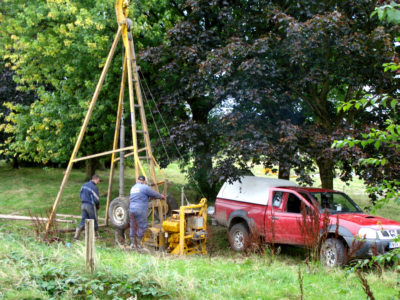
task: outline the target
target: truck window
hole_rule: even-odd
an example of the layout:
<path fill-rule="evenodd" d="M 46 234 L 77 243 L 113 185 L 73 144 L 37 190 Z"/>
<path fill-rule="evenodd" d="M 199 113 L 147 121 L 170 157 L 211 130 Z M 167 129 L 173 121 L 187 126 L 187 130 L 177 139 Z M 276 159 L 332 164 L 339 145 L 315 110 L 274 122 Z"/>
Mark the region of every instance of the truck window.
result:
<path fill-rule="evenodd" d="M 301 201 L 296 195 L 289 193 L 287 201 L 286 210 L 287 212 L 292 213 L 301 213 Z"/>
<path fill-rule="evenodd" d="M 275 191 L 273 194 L 273 199 L 272 204 L 273 202 L 273 207 L 280 207 L 282 202 L 283 196 L 283 192 Z"/>

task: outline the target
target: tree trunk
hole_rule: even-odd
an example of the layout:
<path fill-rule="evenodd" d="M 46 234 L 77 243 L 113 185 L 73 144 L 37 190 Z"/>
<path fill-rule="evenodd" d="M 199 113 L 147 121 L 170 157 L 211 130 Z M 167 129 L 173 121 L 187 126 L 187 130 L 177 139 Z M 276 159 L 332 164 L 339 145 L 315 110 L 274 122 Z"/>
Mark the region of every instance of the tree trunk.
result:
<path fill-rule="evenodd" d="M 12 157 L 12 168 L 15 169 L 19 168 L 19 163 L 18 158 L 14 157 L 13 159 Z"/>
<path fill-rule="evenodd" d="M 333 189 L 334 169 L 334 164 L 332 160 L 327 158 L 323 158 L 316 161 L 319 169 L 321 184 L 322 184 L 322 188 L 329 189 Z"/>
<path fill-rule="evenodd" d="M 289 180 L 290 178 L 290 169 L 291 169 L 289 164 L 285 163 L 280 163 L 279 165 L 278 178 L 281 179 Z"/>
<path fill-rule="evenodd" d="M 212 157 L 206 153 L 197 153 L 194 161 L 195 165 L 194 168 L 195 172 L 193 176 L 197 184 L 201 191 L 207 199 L 215 199 L 217 193 L 214 189 L 215 183 L 210 181 L 210 175 L 212 172 L 213 167 L 212 164 Z"/>
<path fill-rule="evenodd" d="M 93 158 L 86 161 L 86 176 L 85 181 L 89 181 L 95 173 L 99 166 L 99 162 L 97 158 Z"/>
<path fill-rule="evenodd" d="M 196 137 L 198 140 L 204 142 L 202 146 L 195 147 L 194 156 L 194 165 L 191 171 L 193 170 L 193 177 L 201 191 L 207 199 L 215 199 L 218 192 L 216 189 L 217 182 L 211 176 L 213 170 L 212 155 L 212 142 L 206 132 L 209 125 L 208 116 L 210 111 L 214 106 L 206 100 L 208 99 L 193 98 L 188 101 L 191 108 L 191 111 L 193 115 L 193 121 L 201 127 L 194 130 L 197 130 Z"/>

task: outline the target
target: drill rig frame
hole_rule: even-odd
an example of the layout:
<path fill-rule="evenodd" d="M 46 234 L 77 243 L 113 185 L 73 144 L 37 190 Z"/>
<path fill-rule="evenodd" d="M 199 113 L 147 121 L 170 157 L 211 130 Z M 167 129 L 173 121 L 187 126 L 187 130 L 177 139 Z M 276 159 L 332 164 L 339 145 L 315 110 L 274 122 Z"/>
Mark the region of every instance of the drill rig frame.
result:
<path fill-rule="evenodd" d="M 120 196 L 111 201 L 112 185 L 116 163 L 119 161 L 123 170 L 123 159 L 130 156 L 134 158 L 135 179 L 141 174 L 151 178 L 153 188 L 158 192 L 161 185 L 166 199 L 168 199 L 167 190 L 168 183 L 152 152 L 149 133 L 139 79 L 135 50 L 131 30 L 133 23 L 128 17 L 130 0 L 115 0 L 115 7 L 118 29 L 116 34 L 100 77 L 78 136 L 60 187 L 50 213 L 44 234 L 48 233 L 55 218 L 56 212 L 73 166 L 76 162 L 104 156 L 111 155 L 111 161 L 106 203 L 105 222 L 102 226 L 108 226 L 110 217 L 114 217 L 113 225 L 116 230 L 123 230 L 127 227 L 126 222 L 129 211 L 129 199 L 124 197 L 122 185 L 124 173 L 120 173 Z M 179 210 L 172 211 L 173 207 L 169 207 L 165 199 L 153 199 L 150 203 L 151 226 L 148 228 L 142 241 L 142 245 L 159 250 L 166 250 L 175 254 L 207 253 L 205 245 L 206 240 L 207 212 L 206 200 L 204 197 L 198 205 L 181 206 Z M 125 49 L 114 136 L 113 150 L 78 158 L 78 152 L 81 145 L 93 111 L 119 41 L 121 37 Z M 126 81 L 128 82 L 129 100 L 132 140 L 132 146 L 125 147 L 124 142 L 123 107 Z M 138 134 L 143 135 L 144 147 L 139 149 Z M 149 175 L 147 176 L 143 160 L 148 161 Z M 156 169 L 163 179 L 158 181 Z M 120 147 L 118 150 L 118 142 L 120 138 Z M 140 157 L 139 153 L 146 153 Z M 129 149 L 130 153 L 124 154 Z M 120 157 L 115 157 L 118 152 Z"/>

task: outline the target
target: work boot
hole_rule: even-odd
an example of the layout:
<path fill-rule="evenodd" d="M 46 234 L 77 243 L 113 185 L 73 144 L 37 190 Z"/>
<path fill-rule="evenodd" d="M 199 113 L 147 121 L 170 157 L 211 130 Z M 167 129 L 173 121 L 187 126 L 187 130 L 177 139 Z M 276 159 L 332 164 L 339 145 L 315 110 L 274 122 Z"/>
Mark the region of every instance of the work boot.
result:
<path fill-rule="evenodd" d="M 96 229 L 95 234 L 96 239 L 101 239 L 101 237 L 98 230 L 97 231 Z"/>
<path fill-rule="evenodd" d="M 82 232 L 83 228 L 84 227 L 80 227 L 76 228 L 76 230 L 73 238 L 75 239 L 73 240 L 79 240 L 80 233 Z"/>
<path fill-rule="evenodd" d="M 120 248 L 124 248 L 123 247 L 125 243 L 125 239 L 124 230 L 119 229 L 115 229 L 114 232 L 115 242 Z"/>
<path fill-rule="evenodd" d="M 136 250 L 141 247 L 140 242 L 141 241 L 137 241 L 137 238 L 135 241 L 135 238 L 130 237 L 130 247 L 132 250 Z"/>

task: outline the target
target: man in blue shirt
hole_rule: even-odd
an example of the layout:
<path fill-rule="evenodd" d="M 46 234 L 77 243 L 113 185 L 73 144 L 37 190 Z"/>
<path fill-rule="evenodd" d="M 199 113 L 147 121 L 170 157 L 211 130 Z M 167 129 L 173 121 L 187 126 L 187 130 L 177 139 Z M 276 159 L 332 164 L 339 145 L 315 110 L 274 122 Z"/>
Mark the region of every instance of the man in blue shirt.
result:
<path fill-rule="evenodd" d="M 130 228 L 131 248 L 140 248 L 140 242 L 145 232 L 147 225 L 147 213 L 148 209 L 149 197 L 159 199 L 165 199 L 165 196 L 151 189 L 146 183 L 146 178 L 143 176 L 139 176 L 137 179 L 137 183 L 131 188 L 130 193 L 130 204 L 129 208 L 130 224 Z"/>
<path fill-rule="evenodd" d="M 99 197 L 99 193 L 98 189 L 96 185 L 100 182 L 100 177 L 95 174 L 89 182 L 87 182 L 81 187 L 80 196 L 82 203 L 81 207 L 82 213 L 82 219 L 76 230 L 74 237 L 75 240 L 78 240 L 80 234 L 84 228 L 86 219 L 92 219 L 94 220 L 96 236 L 98 236 L 98 228 L 97 215 L 97 211 L 100 207 Z"/>

